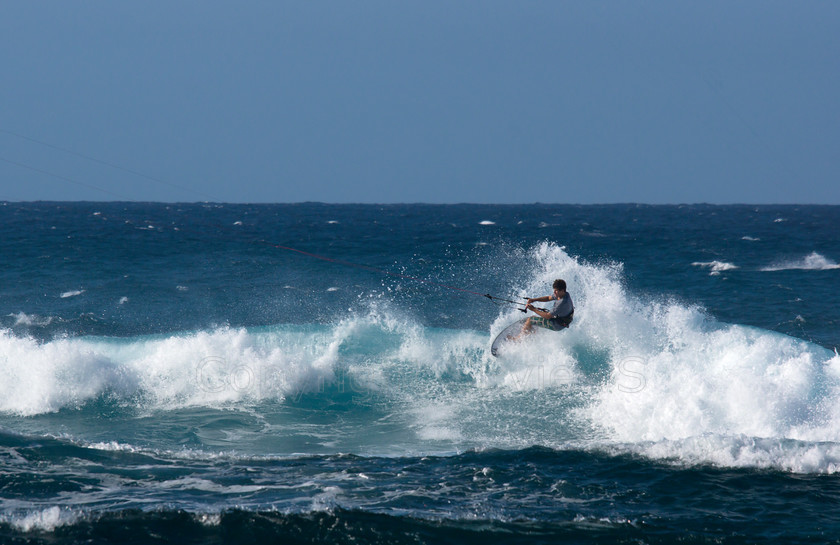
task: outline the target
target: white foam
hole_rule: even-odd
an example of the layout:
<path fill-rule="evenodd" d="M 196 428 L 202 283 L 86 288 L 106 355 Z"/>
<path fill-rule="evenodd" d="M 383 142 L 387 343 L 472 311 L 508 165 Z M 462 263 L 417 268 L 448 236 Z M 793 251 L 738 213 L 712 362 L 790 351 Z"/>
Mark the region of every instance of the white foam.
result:
<path fill-rule="evenodd" d="M 266 489 L 266 486 L 258 485 L 223 485 L 210 480 L 189 476 L 175 479 L 159 482 L 154 486 L 164 489 L 187 490 L 196 490 L 215 493 L 213 494 L 247 494 L 261 491 Z"/>
<path fill-rule="evenodd" d="M 769 266 L 760 269 L 767 272 L 787 270 L 825 270 L 840 269 L 840 264 L 837 263 L 816 252 L 813 252 L 799 259 L 780 261 Z"/>
<path fill-rule="evenodd" d="M 318 389 L 333 378 L 333 369 L 342 340 L 342 328 L 330 330 L 249 333 L 246 329 L 222 329 L 170 336 L 125 340 L 89 338 L 59 339 L 42 343 L 27 337 L 19 337 L 0 329 L 0 411 L 24 415 L 40 414 L 80 405 L 105 393 L 133 399 L 150 408 L 169 409 L 193 406 L 221 406 L 233 402 L 252 402 L 267 398 L 279 399 Z"/>
<path fill-rule="evenodd" d="M 496 222 L 488 220 L 484 220 L 480 222 L 479 221 L 479 225 L 487 226 L 496 225 Z"/>
<path fill-rule="evenodd" d="M 120 382 L 111 363 L 102 355 L 92 352 L 90 348 L 76 341 L 61 339 L 43 345 L 29 338 L 19 338 L 6 331 L 0 331 L 0 411 L 28 415 L 55 411 L 63 407 L 89 398 L 102 391 L 107 384 L 116 384 Z"/>
<path fill-rule="evenodd" d="M 665 349 L 650 348 L 638 352 L 638 364 L 633 371 L 638 377 L 638 388 L 628 388 L 631 373 L 624 369 L 621 351 L 615 351 L 612 382 L 598 393 L 591 408 L 591 418 L 615 439 L 621 442 L 675 440 L 712 433 L 721 436 L 739 435 L 826 441 L 840 441 L 840 416 L 814 407 L 840 392 L 836 381 L 827 381 L 822 366 L 825 352 L 802 341 L 740 326 L 730 326 L 708 331 L 676 322 L 672 330 L 651 331 L 653 340 L 668 343 Z M 820 390 L 827 385 L 836 391 L 828 397 Z M 827 430 L 819 425 L 826 420 L 832 423 Z"/>
<path fill-rule="evenodd" d="M 37 511 L 32 512 L 22 515 L 10 517 L 4 516 L 11 525 L 17 529 L 26 532 L 37 530 L 50 532 L 61 526 L 74 523 L 80 516 L 76 513 L 56 506 Z"/>
<path fill-rule="evenodd" d="M 705 434 L 682 439 L 612 445 L 604 449 L 617 453 L 632 452 L 649 458 L 665 460 L 682 465 L 710 464 L 721 467 L 734 467 L 772 469 L 800 473 L 811 473 L 834 474 L 840 473 L 840 444 L 829 442 L 807 442 L 774 438 L 759 438 L 742 435 L 727 435 Z"/>
<path fill-rule="evenodd" d="M 423 406 L 419 406 L 415 408 L 415 414 L 417 425 L 417 433 L 419 438 L 424 441 L 456 441 L 462 439 L 461 433 L 453 422 L 453 417 L 457 408 L 448 404 L 434 403 Z"/>

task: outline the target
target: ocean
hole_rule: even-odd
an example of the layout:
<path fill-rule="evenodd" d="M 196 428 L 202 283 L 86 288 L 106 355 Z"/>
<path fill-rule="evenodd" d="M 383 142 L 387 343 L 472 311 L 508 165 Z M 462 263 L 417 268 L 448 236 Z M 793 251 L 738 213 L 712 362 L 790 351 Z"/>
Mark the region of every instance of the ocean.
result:
<path fill-rule="evenodd" d="M 840 206 L 452 205 L 209 204 L 5 202 L 0 211 L 0 543 L 558 543 L 840 543 L 840 264 Z M 507 325 L 524 317 L 519 301 L 551 293 L 553 279 L 564 278 L 577 309 L 571 328 L 557 332 L 542 330 L 491 355 L 490 342 Z"/>

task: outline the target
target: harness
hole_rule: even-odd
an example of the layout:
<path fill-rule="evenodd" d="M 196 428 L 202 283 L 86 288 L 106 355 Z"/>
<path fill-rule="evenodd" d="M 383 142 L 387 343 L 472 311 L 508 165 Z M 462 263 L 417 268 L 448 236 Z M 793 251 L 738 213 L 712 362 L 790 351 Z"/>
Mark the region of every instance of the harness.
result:
<path fill-rule="evenodd" d="M 571 324 L 573 320 L 574 310 L 565 317 L 554 318 L 550 321 L 560 324 L 564 328 L 568 328 L 570 324 Z"/>

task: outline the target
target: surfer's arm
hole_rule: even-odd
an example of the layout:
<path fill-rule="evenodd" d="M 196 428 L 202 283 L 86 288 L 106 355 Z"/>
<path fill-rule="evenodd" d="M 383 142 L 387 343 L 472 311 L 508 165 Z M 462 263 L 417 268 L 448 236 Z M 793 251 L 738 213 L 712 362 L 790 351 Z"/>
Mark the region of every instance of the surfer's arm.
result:
<path fill-rule="evenodd" d="M 550 296 L 544 296 L 536 298 L 529 298 L 528 301 L 528 305 L 529 305 L 534 302 L 547 302 L 553 299 L 553 297 L 549 295 Z"/>
<path fill-rule="evenodd" d="M 532 311 L 539 316 L 543 318 L 550 319 L 554 318 L 553 317 L 549 312 L 539 309 L 536 308 L 529 304 L 530 305 L 527 305 L 526 309 Z"/>

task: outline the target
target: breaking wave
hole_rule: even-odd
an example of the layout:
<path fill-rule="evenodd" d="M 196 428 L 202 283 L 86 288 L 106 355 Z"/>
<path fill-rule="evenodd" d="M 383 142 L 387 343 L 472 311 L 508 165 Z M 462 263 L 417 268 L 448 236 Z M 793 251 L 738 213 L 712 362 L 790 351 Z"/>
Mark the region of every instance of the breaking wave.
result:
<path fill-rule="evenodd" d="M 258 328 L 222 328 L 157 336 L 122 338 L 80 337 L 39 341 L 0 329 L 0 412 L 25 417 L 96 406 L 103 400 L 158 413 L 194 408 L 237 409 L 267 417 L 309 398 L 314 410 L 324 410 L 317 400 L 345 407 L 345 427 L 317 440 L 322 445 L 339 444 L 341 437 L 352 436 L 358 449 L 381 454 L 461 451 L 470 448 L 524 448 L 535 444 L 557 449 L 580 448 L 634 453 L 688 463 L 770 467 L 803 472 L 836 472 L 840 466 L 840 357 L 823 347 L 781 334 L 742 325 L 718 323 L 700 308 L 669 300 L 642 300 L 625 290 L 621 263 L 594 264 L 575 258 L 556 245 L 544 243 L 529 250 L 532 281 L 519 287 L 520 295 L 541 294 L 557 276 L 566 279 L 577 309 L 573 327 L 558 333 L 542 331 L 521 343 L 506 347 L 497 359 L 488 352 L 492 337 L 520 315 L 514 309 L 501 311 L 487 331 L 428 327 L 384 310 L 372 309 L 333 324 L 278 325 Z M 392 422 L 397 434 L 370 434 L 371 425 Z M 49 522 L 55 518 L 52 512 L 40 516 Z M 236 445 L 247 452 L 247 441 Z"/>

